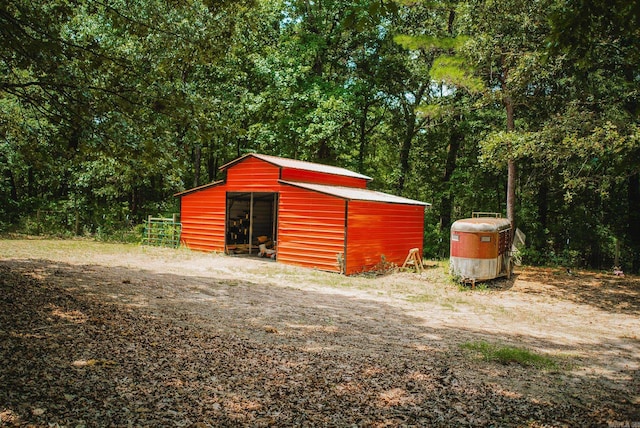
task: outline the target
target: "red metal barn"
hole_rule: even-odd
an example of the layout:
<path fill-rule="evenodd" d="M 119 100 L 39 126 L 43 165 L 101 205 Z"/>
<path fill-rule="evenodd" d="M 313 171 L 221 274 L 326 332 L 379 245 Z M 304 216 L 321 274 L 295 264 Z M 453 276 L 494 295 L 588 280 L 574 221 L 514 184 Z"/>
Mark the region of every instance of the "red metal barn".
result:
<path fill-rule="evenodd" d="M 367 184 L 372 178 L 342 168 L 259 154 L 248 154 L 221 167 L 226 179 L 176 194 L 181 200 L 182 241 L 188 248 L 205 251 L 234 252 L 241 249 L 254 254 L 258 252 L 256 238 L 273 243 L 279 262 L 350 274 L 371 270 L 383 259 L 401 266 L 411 248 L 423 248 L 424 209 L 430 204 L 366 189 Z"/>

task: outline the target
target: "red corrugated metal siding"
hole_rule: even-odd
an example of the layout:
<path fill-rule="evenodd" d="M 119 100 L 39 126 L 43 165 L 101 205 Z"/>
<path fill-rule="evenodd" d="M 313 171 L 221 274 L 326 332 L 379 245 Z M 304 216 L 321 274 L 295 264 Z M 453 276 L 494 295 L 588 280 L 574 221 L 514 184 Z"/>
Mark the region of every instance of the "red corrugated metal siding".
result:
<path fill-rule="evenodd" d="M 280 194 L 280 199 L 278 225 L 277 260 L 281 262 L 338 272 L 337 254 L 344 252 L 345 200 L 309 191 L 288 186 L 283 186 L 283 190 Z"/>
<path fill-rule="evenodd" d="M 453 257 L 458 257 L 476 259 L 492 259 L 498 257 L 499 233 L 495 232 L 478 232 L 480 233 L 452 231 L 450 255 Z M 483 237 L 490 241 L 486 242 L 481 242 Z M 454 235 L 457 236 L 457 240 L 452 239 Z"/>
<path fill-rule="evenodd" d="M 181 239 L 187 248 L 206 251 L 224 251 L 225 231 L 226 196 L 224 184 L 185 195 L 181 199 L 181 218 L 182 228 Z"/>
<path fill-rule="evenodd" d="M 259 159 L 249 157 L 241 162 L 231 167 L 227 170 L 226 187 L 228 191 L 237 192 L 278 192 L 281 186 L 278 182 L 280 172 L 280 168 L 276 166 Z"/>
<path fill-rule="evenodd" d="M 328 174 L 318 172 L 287 168 L 283 168 L 282 173 L 282 179 L 286 181 L 296 181 L 329 185 L 349 187 L 366 188 L 367 184 L 367 180 L 359 178 Z"/>
<path fill-rule="evenodd" d="M 422 248 L 424 220 L 424 206 L 353 200 L 349 202 L 343 198 L 279 183 L 279 179 L 361 188 L 367 188 L 365 179 L 287 168 L 282 168 L 273 164 L 250 156 L 226 169 L 226 182 L 181 195 L 182 239 L 189 248 L 207 251 L 223 251 L 225 239 L 226 203 L 227 192 L 279 192 L 278 216 L 277 259 L 281 262 L 331 271 L 339 271 L 337 256 L 345 251 L 345 228 L 347 224 L 348 248 L 346 256 L 346 273 L 351 274 L 370 269 L 379 263 L 382 253 L 388 262 L 402 264 L 410 248 Z"/>
<path fill-rule="evenodd" d="M 346 275 L 369 270 L 381 261 L 381 255 L 385 256 L 386 261 L 402 265 L 411 248 L 419 248 L 422 255 L 424 226 L 424 206 L 362 201 L 349 201 L 348 208 Z"/>

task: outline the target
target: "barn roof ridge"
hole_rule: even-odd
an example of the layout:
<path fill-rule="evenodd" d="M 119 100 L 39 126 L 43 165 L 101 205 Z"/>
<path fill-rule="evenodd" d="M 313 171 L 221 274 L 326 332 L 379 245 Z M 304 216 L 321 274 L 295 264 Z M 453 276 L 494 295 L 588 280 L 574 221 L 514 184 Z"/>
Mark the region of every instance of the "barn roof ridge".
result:
<path fill-rule="evenodd" d="M 224 165 L 219 168 L 221 171 L 227 169 L 236 164 L 241 162 L 249 157 L 253 157 L 275 165 L 281 167 L 317 172 L 348 177 L 363 179 L 367 181 L 372 181 L 373 178 L 350 170 L 345 168 L 305 161 L 281 157 L 256 153 L 248 153 Z"/>
<path fill-rule="evenodd" d="M 350 200 L 357 200 L 390 203 L 396 203 L 412 205 L 430 206 L 432 204 L 373 190 L 368 189 L 340 186 L 311 183 L 294 181 L 279 180 L 280 183 L 318 192 Z"/>

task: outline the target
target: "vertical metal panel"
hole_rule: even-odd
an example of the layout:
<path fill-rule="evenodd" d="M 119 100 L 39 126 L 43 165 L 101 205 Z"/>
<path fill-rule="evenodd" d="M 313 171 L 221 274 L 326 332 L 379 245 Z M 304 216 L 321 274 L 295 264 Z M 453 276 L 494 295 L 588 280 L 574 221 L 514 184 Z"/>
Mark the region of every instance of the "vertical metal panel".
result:
<path fill-rule="evenodd" d="M 342 199 L 288 186 L 284 186 L 280 196 L 278 227 L 277 261 L 325 270 L 338 272 L 339 268 L 337 260 L 337 255 L 344 252 L 345 206 L 346 202 Z"/>
<path fill-rule="evenodd" d="M 282 179 L 286 181 L 295 181 L 347 187 L 366 188 L 367 184 L 367 180 L 354 177 L 350 177 L 312 171 L 287 168 L 282 169 Z"/>
<path fill-rule="evenodd" d="M 500 254 L 504 254 L 509 253 L 512 241 L 511 233 L 511 229 L 507 229 L 499 231 L 498 253 Z"/>
<path fill-rule="evenodd" d="M 350 201 L 348 211 L 346 273 L 350 274 L 370 270 L 380 262 L 383 254 L 387 262 L 402 265 L 411 248 L 419 248 L 422 255 L 424 227 L 424 206 L 386 203 L 365 201 Z"/>
<path fill-rule="evenodd" d="M 278 192 L 281 186 L 278 182 L 280 175 L 280 168 L 257 158 L 249 157 L 241 162 L 231 167 L 227 171 L 226 185 L 227 191 L 234 192 Z"/>
<path fill-rule="evenodd" d="M 205 251 L 224 251 L 224 245 L 226 201 L 225 185 L 221 185 L 192 193 L 182 196 L 181 203 L 182 241 L 188 248 Z"/>

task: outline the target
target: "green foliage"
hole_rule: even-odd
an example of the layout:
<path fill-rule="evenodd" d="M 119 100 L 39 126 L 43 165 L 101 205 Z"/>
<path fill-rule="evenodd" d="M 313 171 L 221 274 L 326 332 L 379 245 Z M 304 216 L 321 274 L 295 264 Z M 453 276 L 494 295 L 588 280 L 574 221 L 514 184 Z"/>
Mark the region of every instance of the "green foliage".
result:
<path fill-rule="evenodd" d="M 514 363 L 519 365 L 541 369 L 548 369 L 553 370 L 558 368 L 558 364 L 553 358 L 533 352 L 527 349 L 523 348 L 494 344 L 484 341 L 478 341 L 474 342 L 466 342 L 461 345 L 462 348 L 473 352 L 485 361 L 496 362 L 503 364 L 510 364 Z"/>
<path fill-rule="evenodd" d="M 177 212 L 175 192 L 221 178 L 217 167 L 247 152 L 256 151 L 348 167 L 374 177 L 371 187 L 433 203 L 425 219 L 425 256 L 443 258 L 449 254 L 449 224 L 475 210 L 505 212 L 506 164 L 511 159 L 518 163 L 516 224 L 527 234 L 526 262 L 609 268 L 616 256 L 626 271 L 640 271 L 640 189 L 637 72 L 639 65 L 636 6 L 624 1 L 427 1 L 329 0 L 317 3 L 300 0 L 167 2 L 163 0 L 88 2 L 14 0 L 0 5 L 0 214 L 0 229 L 38 233 L 37 210 L 78 213 L 80 234 L 95 234 L 99 239 L 140 240 L 135 229 L 149 214 Z M 76 231 L 75 221 L 51 220 L 41 232 L 64 236 Z M 514 108 L 513 129 L 506 129 L 506 104 Z"/>
<path fill-rule="evenodd" d="M 96 230 L 94 236 L 96 240 L 103 242 L 129 243 L 136 244 L 141 243 L 144 235 L 144 225 L 137 225 L 133 227 L 123 228 L 118 229 L 99 226 Z"/>
<path fill-rule="evenodd" d="M 551 245 L 548 249 L 530 248 L 525 248 L 521 251 L 523 263 L 530 265 L 545 266 L 555 266 L 572 267 L 574 268 L 583 265 L 580 260 L 581 255 L 578 250 L 571 250 L 567 248 L 562 249 L 560 253 L 556 253 L 553 248 Z"/>
<path fill-rule="evenodd" d="M 448 243 L 449 235 L 448 231 L 442 231 L 437 222 L 427 221 L 425 225 L 424 242 L 424 257 L 432 259 L 440 259 L 448 257 Z"/>
<path fill-rule="evenodd" d="M 422 49 L 438 49 L 447 51 L 450 50 L 458 50 L 469 40 L 468 36 L 461 35 L 456 37 L 437 37 L 430 35 L 421 35 L 411 36 L 404 34 L 394 36 L 394 41 L 407 49 L 413 50 Z"/>
<path fill-rule="evenodd" d="M 484 82 L 473 75 L 473 67 L 469 65 L 466 59 L 460 56 L 448 55 L 441 55 L 434 59 L 432 67 L 430 71 L 432 79 L 443 82 L 453 87 L 464 89 L 472 93 L 478 93 L 484 90 L 485 86 Z"/>

